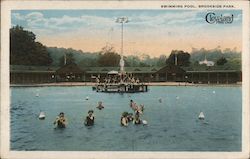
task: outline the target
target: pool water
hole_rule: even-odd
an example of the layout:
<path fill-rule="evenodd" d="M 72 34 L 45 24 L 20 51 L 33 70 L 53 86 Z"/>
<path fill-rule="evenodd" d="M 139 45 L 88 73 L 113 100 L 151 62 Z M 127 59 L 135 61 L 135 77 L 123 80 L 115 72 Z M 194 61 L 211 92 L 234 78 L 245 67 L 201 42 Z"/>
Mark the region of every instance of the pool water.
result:
<path fill-rule="evenodd" d="M 164 86 L 151 86 L 149 92 L 132 94 L 98 93 L 92 90 L 92 88 L 87 86 L 76 86 L 74 87 L 11 87 L 11 105 L 10 109 L 11 117 L 11 150 L 48 151 L 241 151 L 242 99 L 242 87 L 206 87 Z M 128 102 L 132 99 L 138 104 L 145 104 L 144 114 L 140 117 L 147 121 L 149 125 L 133 125 L 131 122 L 128 127 L 120 127 L 120 120 L 121 114 L 125 111 L 132 112 Z M 63 129 L 55 129 L 53 123 L 56 117 L 60 112 L 64 112 L 68 122 L 67 128 Z M 94 109 L 95 121 L 94 127 L 85 127 L 83 123 L 89 109 Z M 46 115 L 46 120 L 38 120 L 39 111 L 44 111 Z M 96 109 L 98 101 L 102 101 L 105 108 L 101 110 Z M 199 120 L 198 118 L 200 111 L 204 112 L 205 120 Z M 159 98 L 163 99 L 160 104 Z M 89 96 L 89 100 L 85 99 Z"/>

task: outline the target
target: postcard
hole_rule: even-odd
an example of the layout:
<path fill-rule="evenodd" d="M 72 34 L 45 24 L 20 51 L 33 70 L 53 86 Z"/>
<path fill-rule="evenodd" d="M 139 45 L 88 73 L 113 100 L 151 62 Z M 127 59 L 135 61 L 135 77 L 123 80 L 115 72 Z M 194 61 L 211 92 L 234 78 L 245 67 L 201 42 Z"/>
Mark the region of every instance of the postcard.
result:
<path fill-rule="evenodd" d="M 1 140 L 1 158 L 11 159 L 38 158 L 123 158 L 237 158 L 245 159 L 249 158 L 249 76 L 250 60 L 249 49 L 249 1 L 243 1 L 60 1 L 2 1 L 1 6 Z"/>

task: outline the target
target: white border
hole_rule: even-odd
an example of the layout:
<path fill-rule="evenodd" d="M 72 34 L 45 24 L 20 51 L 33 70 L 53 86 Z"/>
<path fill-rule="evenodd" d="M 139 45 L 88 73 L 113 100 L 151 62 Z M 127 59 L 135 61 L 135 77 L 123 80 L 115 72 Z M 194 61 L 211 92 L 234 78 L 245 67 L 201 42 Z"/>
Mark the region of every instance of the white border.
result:
<path fill-rule="evenodd" d="M 47 158 L 51 159 L 60 157 L 61 159 L 66 158 L 70 158 L 74 159 L 79 158 L 122 158 L 120 159 L 129 158 L 175 158 L 173 159 L 182 158 L 204 159 L 219 158 L 249 158 L 249 102 L 250 104 L 249 95 L 250 90 L 249 79 L 250 75 L 249 70 L 250 66 L 249 43 L 249 1 L 196 1 L 141 1 L 66 1 L 40 1 L 42 2 L 34 1 L 2 1 L 1 4 L 1 74 L 1 140 L 1 158 L 17 158 L 21 159 L 32 158 L 34 159 L 39 158 Z M 230 4 L 235 6 L 235 9 L 243 9 L 243 15 L 242 52 L 242 73 L 243 77 L 242 88 L 242 97 L 243 101 L 242 114 L 242 152 L 142 152 L 134 151 L 136 152 L 124 151 L 96 151 L 92 152 L 82 151 L 37 151 L 33 152 L 29 151 L 9 151 L 10 145 L 10 115 L 9 110 L 10 100 L 9 77 L 9 29 L 11 25 L 10 11 L 16 9 L 91 9 L 161 9 L 160 6 L 165 4 L 191 4 L 195 5 L 200 4 Z M 218 7 L 213 9 L 219 9 Z"/>

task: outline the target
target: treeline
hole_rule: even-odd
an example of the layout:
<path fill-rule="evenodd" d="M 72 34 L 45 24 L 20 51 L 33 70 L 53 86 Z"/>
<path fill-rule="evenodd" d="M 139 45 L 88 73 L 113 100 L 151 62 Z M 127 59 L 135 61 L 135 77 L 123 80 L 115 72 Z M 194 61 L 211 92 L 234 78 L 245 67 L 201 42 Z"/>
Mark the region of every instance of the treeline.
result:
<path fill-rule="evenodd" d="M 216 61 L 219 59 L 217 58 L 223 57 L 227 59 L 237 59 L 241 58 L 241 52 L 239 52 L 235 49 L 237 48 L 232 49 L 228 48 L 223 50 L 218 46 L 217 48 L 211 49 L 207 49 L 203 48 L 199 49 L 195 48 L 192 48 L 191 55 L 192 55 L 190 59 L 192 63 L 193 62 L 204 60 L 205 54 L 206 56 L 206 58 L 212 61 Z"/>
<path fill-rule="evenodd" d="M 233 69 L 237 70 L 241 70 L 241 52 L 239 52 L 235 49 L 237 48 L 231 49 L 228 48 L 223 50 L 218 46 L 217 48 L 211 49 L 205 49 L 203 48 L 199 49 L 193 48 L 191 52 L 191 56 L 190 59 L 191 63 L 190 67 L 199 69 L 201 67 L 205 68 L 204 67 L 204 66 L 199 65 L 199 61 L 204 60 L 204 59 L 206 55 L 206 59 L 210 61 L 214 61 L 215 62 L 215 66 L 217 66 L 217 69 L 228 70 Z"/>
<path fill-rule="evenodd" d="M 48 52 L 52 58 L 54 60 L 53 61 L 52 65 L 57 66 L 61 66 L 64 64 L 65 60 L 64 59 L 66 54 L 66 62 L 68 63 L 72 62 L 71 57 L 72 56 L 74 57 L 73 62 L 74 62 L 81 66 L 88 67 L 103 67 L 101 66 L 110 67 L 119 66 L 120 56 L 114 49 L 113 47 L 106 46 L 101 49 L 101 51 L 92 53 L 88 52 L 84 52 L 80 50 L 75 50 L 71 48 L 65 49 L 66 48 L 49 47 L 47 48 Z M 153 57 L 153 58 L 148 55 L 138 56 L 134 55 L 124 56 L 125 66 L 128 67 L 141 67 L 154 66 L 158 66 L 160 67 L 165 65 L 167 57 L 164 55 L 159 56 L 161 57 Z"/>
<path fill-rule="evenodd" d="M 203 49 L 195 49 L 190 53 L 180 50 L 173 50 L 168 57 L 165 55 L 161 55 L 158 57 L 151 57 L 145 54 L 141 56 L 131 55 L 124 57 L 126 67 L 142 67 L 155 66 L 162 67 L 168 64 L 173 65 L 177 62 L 177 66 L 188 67 L 206 67 L 199 65 L 199 61 L 205 60 L 205 55 L 207 60 L 215 62 L 215 66 L 220 66 L 221 70 L 222 69 L 237 69 L 237 70 L 241 69 L 241 53 L 237 52 L 234 50 L 227 49 L 223 50 L 223 51 L 217 48 L 209 50 Z M 71 57 L 73 57 L 75 62 L 81 66 L 88 67 L 119 66 L 120 55 L 114 51 L 112 47 L 105 46 L 100 52 L 90 53 L 79 50 L 51 47 L 47 48 L 49 53 L 53 60 L 53 65 L 58 66 L 62 66 L 63 64 L 65 54 L 67 57 L 67 61 L 71 62 Z M 221 66 L 226 66 L 222 68 Z"/>
<path fill-rule="evenodd" d="M 62 66 L 66 63 L 70 63 L 74 62 L 81 66 L 86 67 L 110 67 L 119 66 L 120 55 L 115 51 L 113 47 L 107 46 L 103 47 L 99 52 L 84 52 L 81 50 L 77 50 L 70 48 L 47 47 L 40 43 L 36 41 L 36 37 L 34 33 L 25 30 L 20 26 L 15 26 L 10 29 L 10 63 L 13 65 L 41 65 Z M 190 53 L 180 50 L 173 50 L 168 57 L 165 55 L 161 55 L 158 57 L 151 57 L 145 54 L 139 56 L 135 55 L 129 55 L 124 57 L 126 67 L 140 67 L 155 66 L 162 67 L 168 64 L 172 65 L 177 63 L 177 65 L 185 67 L 205 67 L 203 66 L 199 66 L 198 62 L 205 59 L 205 55 L 208 60 L 216 61 L 216 65 L 224 65 L 231 68 L 236 68 L 240 69 L 241 65 L 241 54 L 234 49 L 233 50 L 229 49 L 221 50 L 218 46 L 218 48 L 207 50 L 203 48 L 201 49 L 195 49 L 194 47 Z M 176 62 L 176 58 L 178 59 Z"/>

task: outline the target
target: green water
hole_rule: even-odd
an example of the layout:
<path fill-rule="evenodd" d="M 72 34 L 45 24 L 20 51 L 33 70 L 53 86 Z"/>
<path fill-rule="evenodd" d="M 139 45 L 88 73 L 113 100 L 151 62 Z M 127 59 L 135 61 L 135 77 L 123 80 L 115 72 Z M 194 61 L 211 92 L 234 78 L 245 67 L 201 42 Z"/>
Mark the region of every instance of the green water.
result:
<path fill-rule="evenodd" d="M 200 87 L 150 86 L 150 91 L 146 93 L 130 94 L 115 94 L 97 93 L 89 87 L 80 87 L 31 87 L 11 88 L 11 149 L 16 150 L 77 151 L 241 151 L 241 124 L 242 98 L 241 87 Z M 133 112 L 128 105 L 131 98 L 137 103 L 145 105 L 145 109 L 142 119 L 147 120 L 148 126 L 141 125 L 137 126 L 131 123 L 128 127 L 120 127 L 120 117 L 123 111 Z M 69 124 L 65 130 L 54 129 L 53 122 L 59 112 L 64 112 Z M 83 121 L 89 109 L 94 109 L 95 119 L 95 125 L 90 128 L 84 126 Z M 105 107 L 105 110 L 96 110 L 97 101 L 102 101 Z M 46 119 L 42 121 L 37 119 L 40 111 L 45 111 Z M 205 121 L 198 120 L 199 111 L 203 111 L 205 115 Z M 159 102 L 158 98 L 162 98 L 162 103 Z M 40 97 L 35 97 L 37 93 Z M 88 96 L 89 100 L 84 99 Z"/>

